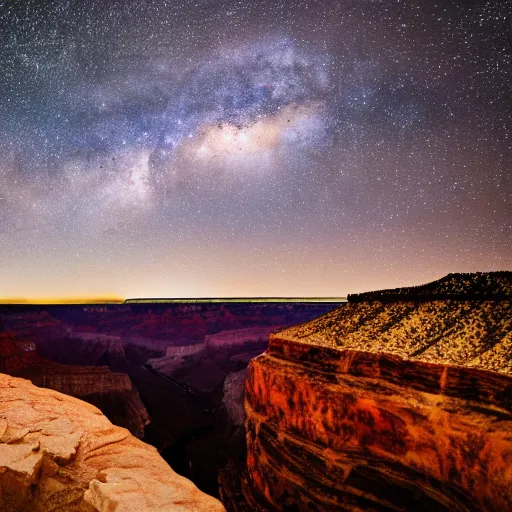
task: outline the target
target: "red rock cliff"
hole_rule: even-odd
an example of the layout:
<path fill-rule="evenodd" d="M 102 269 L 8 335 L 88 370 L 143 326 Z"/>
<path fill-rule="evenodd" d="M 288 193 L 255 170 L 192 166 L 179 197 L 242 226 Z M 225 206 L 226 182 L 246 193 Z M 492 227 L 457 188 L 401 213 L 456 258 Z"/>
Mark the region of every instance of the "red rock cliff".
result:
<path fill-rule="evenodd" d="M 511 338 L 512 304 L 510 300 L 488 301 L 442 300 L 417 302 L 366 302 L 350 303 L 312 322 L 271 335 L 268 351 L 251 363 L 246 384 L 246 411 L 248 480 L 245 485 L 246 495 L 253 510 L 336 511 L 375 511 L 410 510 L 506 512 L 512 510 L 512 393 Z"/>

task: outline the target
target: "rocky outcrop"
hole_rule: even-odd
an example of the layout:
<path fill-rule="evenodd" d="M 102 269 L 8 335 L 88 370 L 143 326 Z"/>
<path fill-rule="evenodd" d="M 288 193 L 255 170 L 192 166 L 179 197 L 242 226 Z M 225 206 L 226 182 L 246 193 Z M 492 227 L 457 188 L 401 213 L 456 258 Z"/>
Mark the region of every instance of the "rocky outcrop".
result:
<path fill-rule="evenodd" d="M 287 338 L 326 347 L 392 354 L 410 360 L 459 365 L 490 370 L 512 375 L 512 362 L 509 356 L 512 346 L 511 299 L 496 301 L 449 300 L 382 302 L 378 301 L 349 303 L 307 324 L 290 328 L 286 335 Z"/>
<path fill-rule="evenodd" d="M 140 438 L 144 437 L 144 429 L 150 422 L 149 414 L 141 400 L 138 391 L 133 385 L 128 375 L 121 373 L 112 373 L 108 367 L 77 367 L 53 364 L 44 366 L 42 372 L 35 378 L 31 379 L 33 383 L 82 399 L 100 408 L 109 419 L 115 424 L 126 428 L 134 435 Z"/>
<path fill-rule="evenodd" d="M 127 430 L 112 425 L 95 407 L 76 399 L 51 390 L 37 388 L 28 381 L 0 374 L 0 510 L 7 512 L 73 511 L 77 512 L 110 511 L 125 512 L 162 511 L 219 512 L 225 510 L 217 500 L 200 492 L 191 482 L 176 474 L 157 453 L 156 449 L 132 437 Z"/>
<path fill-rule="evenodd" d="M 204 343 L 198 343 L 193 345 L 173 347 L 168 347 L 166 351 L 165 357 L 149 359 L 146 363 L 153 368 L 153 369 L 166 375 L 171 375 L 173 370 L 177 369 L 185 363 L 186 359 L 201 352 L 204 348 Z"/>
<path fill-rule="evenodd" d="M 227 376 L 224 382 L 223 391 L 222 405 L 226 411 L 231 426 L 240 426 L 244 424 L 245 416 L 243 404 L 244 400 L 244 386 L 247 375 L 247 369 L 245 369 L 231 374 Z"/>
<path fill-rule="evenodd" d="M 242 479 L 241 488 L 251 510 L 338 511 L 378 511 L 411 510 L 503 512 L 512 510 L 512 376 L 510 371 L 512 302 L 501 297 L 497 300 L 447 300 L 349 303 L 318 319 L 271 335 L 268 351 L 251 362 L 246 383 L 247 479 Z"/>
<path fill-rule="evenodd" d="M 114 373 L 106 366 L 77 366 L 61 364 L 38 357 L 34 343 L 20 340 L 11 333 L 0 333 L 0 372 L 29 379 L 35 385 L 51 389 L 80 398 L 100 408 L 115 424 L 129 429 L 136 436 L 141 438 L 144 434 L 144 429 L 149 422 L 149 416 L 141 400 L 128 375 L 121 373 Z"/>

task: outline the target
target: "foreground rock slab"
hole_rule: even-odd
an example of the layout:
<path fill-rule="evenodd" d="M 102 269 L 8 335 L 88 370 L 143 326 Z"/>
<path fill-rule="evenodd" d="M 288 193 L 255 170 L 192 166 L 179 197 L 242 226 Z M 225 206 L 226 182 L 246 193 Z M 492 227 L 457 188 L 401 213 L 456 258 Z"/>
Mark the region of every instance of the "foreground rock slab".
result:
<path fill-rule="evenodd" d="M 95 511 L 138 512 L 148 511 L 171 512 L 221 512 L 225 509 L 217 500 L 199 491 L 191 482 L 175 473 L 159 455 L 156 449 L 136 439 L 125 429 L 115 426 L 94 406 L 52 390 L 37 388 L 28 381 L 0 374 L 0 511 L 5 512 L 31 512 L 54 511 L 91 512 Z"/>

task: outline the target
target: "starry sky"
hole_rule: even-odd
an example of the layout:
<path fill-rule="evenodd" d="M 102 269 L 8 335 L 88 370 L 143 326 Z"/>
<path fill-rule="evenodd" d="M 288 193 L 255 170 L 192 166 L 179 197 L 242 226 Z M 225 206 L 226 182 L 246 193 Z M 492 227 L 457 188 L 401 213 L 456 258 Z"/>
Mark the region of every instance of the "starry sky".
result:
<path fill-rule="evenodd" d="M 413 0 L 0 0 L 0 298 L 126 297 L 341 296 L 359 291 L 424 283 L 447 273 L 512 269 L 512 5 L 511 1 Z"/>

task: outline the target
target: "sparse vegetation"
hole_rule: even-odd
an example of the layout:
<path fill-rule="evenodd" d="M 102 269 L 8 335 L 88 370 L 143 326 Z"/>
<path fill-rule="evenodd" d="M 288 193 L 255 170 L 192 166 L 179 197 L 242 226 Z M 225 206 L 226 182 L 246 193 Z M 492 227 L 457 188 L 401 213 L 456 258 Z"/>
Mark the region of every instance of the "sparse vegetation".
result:
<path fill-rule="evenodd" d="M 481 368 L 512 375 L 512 272 L 494 272 L 471 274 L 451 274 L 441 280 L 420 287 L 372 292 L 358 296 L 358 301 L 349 296 L 349 303 L 311 322 L 292 327 L 279 335 L 338 348 L 390 353 L 409 359 Z M 366 300 L 359 300 L 363 296 Z"/>
<path fill-rule="evenodd" d="M 450 274 L 436 281 L 422 285 L 402 288 L 380 290 L 356 294 L 349 294 L 347 298 L 348 302 L 379 301 L 430 300 L 443 299 L 469 299 L 492 300 L 503 300 L 512 298 L 512 271 L 498 271 L 496 272 L 459 273 Z"/>

